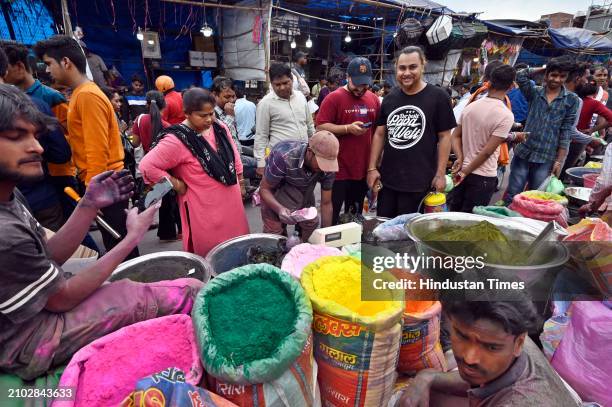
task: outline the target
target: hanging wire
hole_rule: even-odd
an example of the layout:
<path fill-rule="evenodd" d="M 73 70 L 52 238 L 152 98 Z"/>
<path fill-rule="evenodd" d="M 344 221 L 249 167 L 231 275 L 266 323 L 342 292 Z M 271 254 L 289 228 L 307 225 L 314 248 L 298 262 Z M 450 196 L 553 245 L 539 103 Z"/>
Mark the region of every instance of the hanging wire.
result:
<path fill-rule="evenodd" d="M 112 24 L 114 30 L 117 31 L 116 22 L 116 18 L 114 2 L 113 0 L 110 0 L 110 2 L 112 14 L 113 19 L 111 24 Z"/>

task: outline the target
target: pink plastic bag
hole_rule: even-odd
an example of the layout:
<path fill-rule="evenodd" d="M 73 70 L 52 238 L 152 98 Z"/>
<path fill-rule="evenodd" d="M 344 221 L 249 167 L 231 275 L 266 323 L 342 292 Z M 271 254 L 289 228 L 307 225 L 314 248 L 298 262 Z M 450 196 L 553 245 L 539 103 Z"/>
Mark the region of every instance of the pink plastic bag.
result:
<path fill-rule="evenodd" d="M 513 210 L 528 218 L 549 222 L 554 220 L 562 226 L 567 227 L 568 212 L 566 208 L 557 202 L 532 198 L 519 194 L 514 197 L 509 209 Z"/>
<path fill-rule="evenodd" d="M 596 402 L 605 406 L 612 406 L 612 393 L 609 386 L 612 382 L 612 370 L 609 365 L 612 357 L 612 310 L 599 301 L 576 301 L 572 304 L 571 313 L 571 321 L 559 345 L 554 354 L 551 364 L 559 374 L 581 397 L 585 401 Z"/>

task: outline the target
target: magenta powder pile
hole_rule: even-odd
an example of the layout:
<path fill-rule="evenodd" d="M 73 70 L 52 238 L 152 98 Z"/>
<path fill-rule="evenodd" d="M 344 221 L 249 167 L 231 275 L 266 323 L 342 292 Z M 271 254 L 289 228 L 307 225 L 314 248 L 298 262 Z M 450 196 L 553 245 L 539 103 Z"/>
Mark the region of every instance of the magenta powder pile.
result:
<path fill-rule="evenodd" d="M 99 339 L 77 352 L 66 369 L 60 381 L 60 386 L 77 386 L 75 406 L 116 406 L 134 390 L 138 380 L 171 367 L 179 368 L 186 373 L 186 382 L 193 384 L 199 382 L 202 370 L 197 352 L 191 318 L 186 315 L 173 315 L 138 323 L 127 327 Z"/>

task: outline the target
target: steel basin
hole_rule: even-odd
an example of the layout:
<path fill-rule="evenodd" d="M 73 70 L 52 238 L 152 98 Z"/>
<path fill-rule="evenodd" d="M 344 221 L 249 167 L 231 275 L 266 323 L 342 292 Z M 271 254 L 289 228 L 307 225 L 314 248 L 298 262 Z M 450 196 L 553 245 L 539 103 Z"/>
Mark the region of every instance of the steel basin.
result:
<path fill-rule="evenodd" d="M 206 283 L 210 280 L 212 273 L 212 269 L 209 263 L 202 257 L 194 254 L 180 251 L 168 251 L 164 252 L 151 253 L 125 262 L 119 265 L 109 278 L 110 282 L 127 278 L 127 279 L 138 282 L 148 283 L 166 280 L 172 280 L 186 277 L 198 279 Z"/>
<path fill-rule="evenodd" d="M 583 185 L 583 175 L 596 173 L 597 174 L 601 173 L 601 169 L 590 168 L 578 167 L 574 167 L 566 170 L 566 173 L 574 185 L 582 187 Z"/>
<path fill-rule="evenodd" d="M 206 261 L 211 265 L 213 276 L 226 272 L 243 265 L 247 264 L 247 252 L 250 247 L 255 246 L 259 246 L 265 249 L 274 249 L 278 247 L 279 242 L 287 238 L 280 235 L 259 233 L 235 237 L 219 244 L 212 249 L 206 257 Z"/>
<path fill-rule="evenodd" d="M 567 187 L 564 192 L 567 197 L 570 203 L 576 206 L 581 206 L 588 203 L 591 193 L 592 189 L 583 187 Z"/>
<path fill-rule="evenodd" d="M 415 241 L 419 252 L 429 256 L 451 256 L 456 257 L 462 254 L 445 252 L 420 239 L 422 235 L 438 230 L 441 226 L 456 225 L 469 226 L 485 220 L 495 225 L 507 236 L 514 240 L 530 242 L 534 240 L 540 231 L 535 225 L 506 218 L 502 219 L 473 214 L 457 212 L 442 212 L 422 215 L 415 217 L 406 224 L 407 231 L 411 239 Z M 528 285 L 537 284 L 542 278 L 556 274 L 569 259 L 569 251 L 561 243 L 548 245 L 542 249 L 539 264 L 521 266 L 486 263 L 484 269 L 478 270 L 478 274 L 485 273 L 490 273 L 491 275 L 514 276 L 518 277 Z"/>

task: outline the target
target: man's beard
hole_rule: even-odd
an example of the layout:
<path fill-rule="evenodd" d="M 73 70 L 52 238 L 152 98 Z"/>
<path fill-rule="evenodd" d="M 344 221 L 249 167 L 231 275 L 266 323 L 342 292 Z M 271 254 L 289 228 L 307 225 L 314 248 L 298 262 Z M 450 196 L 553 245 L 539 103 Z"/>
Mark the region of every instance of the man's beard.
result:
<path fill-rule="evenodd" d="M 44 172 L 41 171 L 41 173 L 37 175 L 25 175 L 21 173 L 16 171 L 12 171 L 5 168 L 0 165 L 0 181 L 6 181 L 13 182 L 18 184 L 22 184 L 26 183 L 31 184 L 40 181 L 44 178 Z"/>

